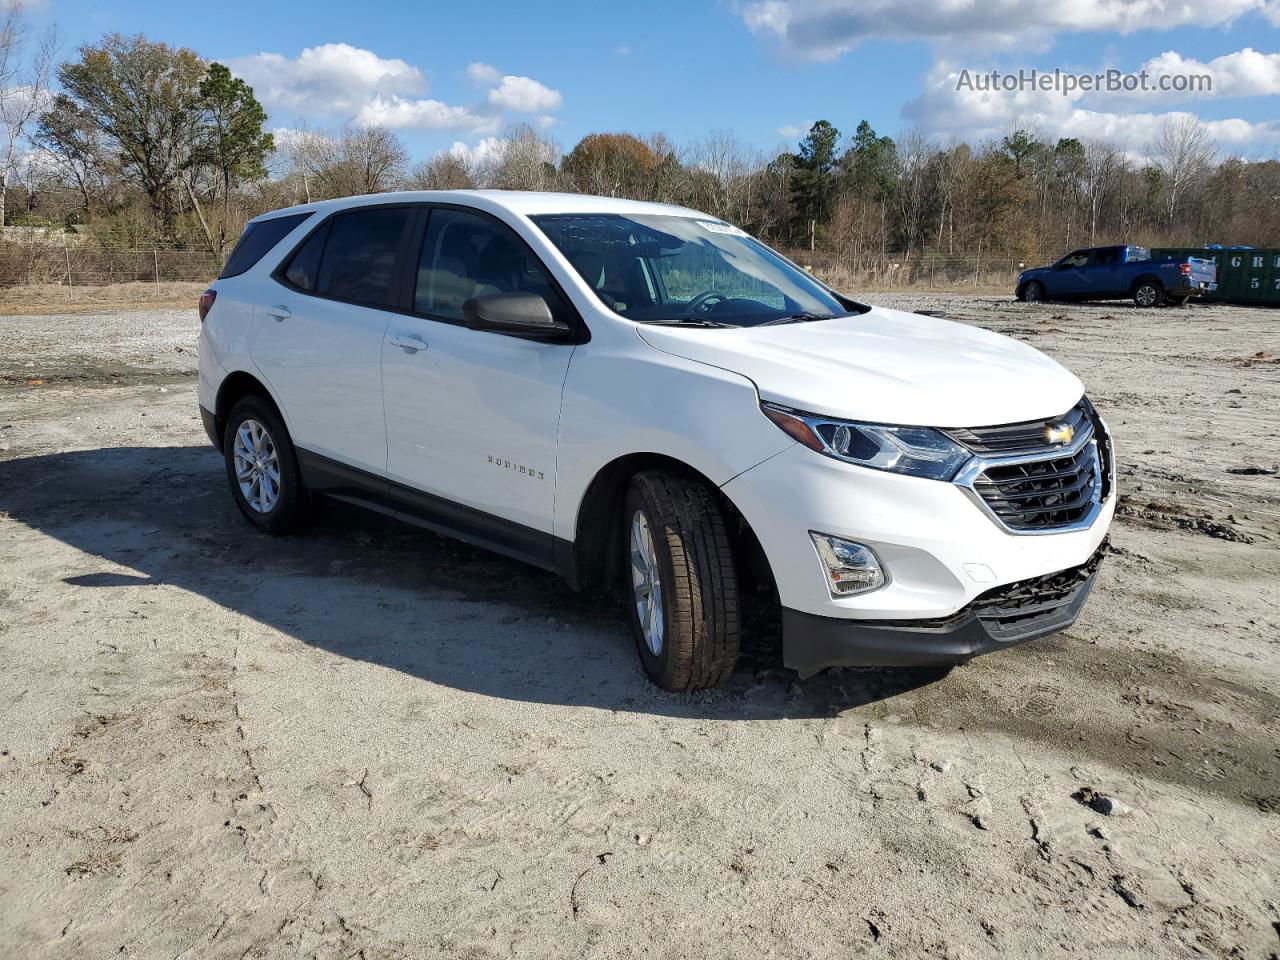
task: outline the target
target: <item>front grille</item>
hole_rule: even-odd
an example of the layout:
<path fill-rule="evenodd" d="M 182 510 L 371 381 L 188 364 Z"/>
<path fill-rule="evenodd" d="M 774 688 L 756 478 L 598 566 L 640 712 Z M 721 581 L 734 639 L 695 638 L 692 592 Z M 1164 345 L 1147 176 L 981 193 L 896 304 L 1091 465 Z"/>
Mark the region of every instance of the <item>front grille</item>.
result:
<path fill-rule="evenodd" d="M 1049 425 L 1064 423 L 1071 425 L 1077 436 L 1091 419 L 1087 400 L 1082 399 L 1072 410 L 1060 417 L 1018 423 L 999 426 L 964 429 L 953 429 L 946 431 L 950 436 L 977 455 L 998 457 L 1042 452 L 1046 450 L 1045 431 Z"/>
<path fill-rule="evenodd" d="M 994 588 L 980 595 L 968 606 L 986 625 L 989 633 L 996 638 L 1021 636 L 1058 617 L 1063 611 L 1091 581 L 1100 566 L 1109 544 L 1105 539 L 1090 559 L 1080 566 Z"/>
<path fill-rule="evenodd" d="M 978 455 L 958 481 L 976 495 L 999 523 L 1011 531 L 1022 533 L 1052 532 L 1087 521 L 1095 506 L 1110 496 L 1110 451 L 1105 430 L 1088 400 L 1083 398 L 1072 410 L 1060 417 L 1000 426 L 947 431 L 952 437 Z M 1064 424 L 1073 427 L 1073 443 L 1066 447 L 1047 443 L 1047 427 Z"/>
<path fill-rule="evenodd" d="M 1012 530 L 1052 529 L 1070 525 L 1084 519 L 1100 496 L 1101 473 L 1096 444 L 1087 441 L 1075 454 L 1014 464 L 987 466 L 973 483 L 973 487 L 997 518 Z"/>

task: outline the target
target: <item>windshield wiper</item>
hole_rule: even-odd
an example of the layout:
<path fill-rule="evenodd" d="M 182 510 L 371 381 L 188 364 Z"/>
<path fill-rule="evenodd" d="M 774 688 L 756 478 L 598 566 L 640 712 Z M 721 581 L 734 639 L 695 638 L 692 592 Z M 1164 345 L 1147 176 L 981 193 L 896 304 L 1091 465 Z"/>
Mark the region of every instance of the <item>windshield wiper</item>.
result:
<path fill-rule="evenodd" d="M 737 328 L 741 325 L 714 320 L 709 318 L 687 317 L 685 318 L 650 320 L 641 321 L 644 325 L 667 326 L 697 326 L 707 328 Z"/>
<path fill-rule="evenodd" d="M 825 316 L 807 312 L 803 312 L 795 314 L 781 317 L 755 325 L 760 327 L 774 325 L 778 325 L 791 323 L 808 322 L 831 319 L 834 316 Z"/>

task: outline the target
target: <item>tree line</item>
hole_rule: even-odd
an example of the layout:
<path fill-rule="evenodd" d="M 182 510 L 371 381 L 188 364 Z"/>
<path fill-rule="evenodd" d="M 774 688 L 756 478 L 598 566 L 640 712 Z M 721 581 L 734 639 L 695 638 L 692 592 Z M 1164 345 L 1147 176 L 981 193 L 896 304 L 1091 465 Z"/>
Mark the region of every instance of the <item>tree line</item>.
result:
<path fill-rule="evenodd" d="M 246 83 L 221 64 L 144 37 L 110 34 L 55 66 L 52 38 L 32 39 L 22 29 L 21 9 L 12 6 L 0 34 L 0 225 L 69 229 L 106 243 L 202 248 L 222 255 L 251 216 L 300 202 L 401 189 L 493 188 L 572 191 L 682 204 L 723 218 L 782 248 L 811 250 L 845 258 L 992 255 L 1031 259 L 1094 243 L 1193 244 L 1211 242 L 1275 245 L 1280 221 L 1280 162 L 1219 154 L 1201 123 L 1187 116 L 1166 123 L 1152 142 L 1128 147 L 1099 140 L 1043 137 L 1025 128 L 979 143 L 940 143 L 914 131 L 893 140 L 861 120 L 848 135 L 827 121 L 815 122 L 793 150 L 762 154 L 725 131 L 679 145 L 661 133 L 591 132 L 567 151 L 528 125 L 515 126 L 472 151 L 442 152 L 415 164 L 399 135 L 383 126 L 351 126 L 335 131 L 298 130 L 278 139 L 266 130 L 267 114 Z"/>

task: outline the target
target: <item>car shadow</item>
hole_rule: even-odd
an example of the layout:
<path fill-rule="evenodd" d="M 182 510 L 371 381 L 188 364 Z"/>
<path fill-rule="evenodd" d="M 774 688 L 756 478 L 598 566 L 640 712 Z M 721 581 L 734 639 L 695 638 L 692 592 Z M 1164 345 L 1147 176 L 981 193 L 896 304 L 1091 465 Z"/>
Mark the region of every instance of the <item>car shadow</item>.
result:
<path fill-rule="evenodd" d="M 98 560 L 113 569 L 76 573 L 62 582 L 89 590 L 176 586 L 318 649 L 383 666 L 434 683 L 511 700 L 718 719 L 831 716 L 936 682 L 944 672 L 904 670 L 835 670 L 798 683 L 772 650 L 749 650 L 728 685 L 693 695 L 671 695 L 652 686 L 641 672 L 622 608 L 608 599 L 576 593 L 554 575 L 336 501 L 323 501 L 306 532 L 278 539 L 253 531 L 240 516 L 226 491 L 222 460 L 210 447 L 109 447 L 0 461 L 0 509 L 12 519 L 85 553 L 85 567 Z"/>

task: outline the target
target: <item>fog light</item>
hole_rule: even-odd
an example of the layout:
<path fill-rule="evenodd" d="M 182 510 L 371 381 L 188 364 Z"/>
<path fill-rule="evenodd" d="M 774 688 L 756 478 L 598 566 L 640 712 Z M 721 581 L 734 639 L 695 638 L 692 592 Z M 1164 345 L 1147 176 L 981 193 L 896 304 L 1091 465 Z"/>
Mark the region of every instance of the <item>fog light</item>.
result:
<path fill-rule="evenodd" d="M 832 596 L 836 598 L 850 596 L 875 590 L 885 585 L 887 578 L 875 554 L 870 547 L 837 537 L 810 532 Z"/>

